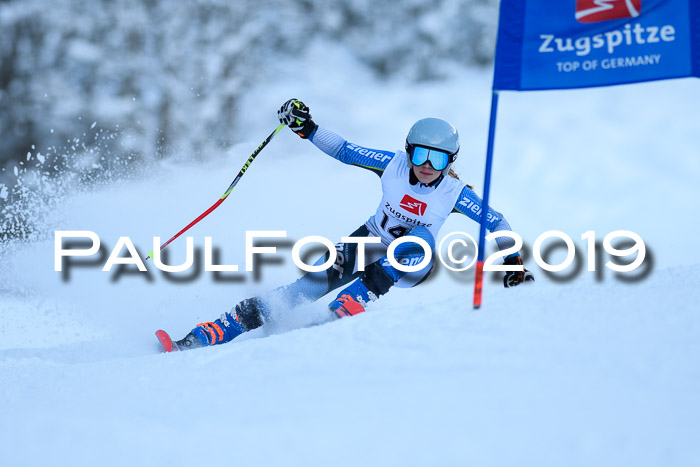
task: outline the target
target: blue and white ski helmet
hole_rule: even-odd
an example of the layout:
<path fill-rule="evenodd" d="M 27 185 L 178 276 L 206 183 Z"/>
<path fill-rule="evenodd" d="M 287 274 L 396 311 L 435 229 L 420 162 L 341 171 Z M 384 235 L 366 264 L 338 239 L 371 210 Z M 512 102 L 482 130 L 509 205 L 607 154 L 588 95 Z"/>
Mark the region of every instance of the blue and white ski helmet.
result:
<path fill-rule="evenodd" d="M 442 119 L 436 118 L 425 118 L 416 122 L 409 131 L 406 140 L 406 150 L 409 154 L 408 161 L 409 167 L 413 166 L 410 155 L 413 147 L 418 146 L 436 149 L 444 151 L 449 154 L 450 158 L 448 165 L 441 171 L 443 175 L 447 175 L 451 166 L 455 161 L 460 148 L 459 137 L 457 130 L 452 124 Z"/>

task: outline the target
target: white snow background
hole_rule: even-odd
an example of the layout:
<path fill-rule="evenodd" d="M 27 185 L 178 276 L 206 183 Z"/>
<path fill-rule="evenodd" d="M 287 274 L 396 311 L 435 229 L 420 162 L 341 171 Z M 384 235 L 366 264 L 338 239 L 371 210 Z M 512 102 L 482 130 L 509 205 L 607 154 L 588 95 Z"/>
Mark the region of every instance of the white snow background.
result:
<path fill-rule="evenodd" d="M 318 325 L 332 296 L 294 310 L 279 310 L 277 321 L 223 346 L 163 355 L 152 332 L 161 327 L 179 339 L 199 322 L 213 320 L 240 300 L 298 278 L 289 247 L 278 251 L 283 264 L 264 264 L 259 281 L 242 271 L 238 281 L 215 282 L 210 272 L 184 283 L 171 283 L 149 263 L 150 275 L 101 273 L 101 264 L 71 269 L 70 281 L 54 270 L 54 240 L 12 245 L 3 258 L 0 303 L 0 454 L 3 466 L 46 465 L 305 465 L 700 466 L 700 322 L 699 317 L 700 83 L 691 79 L 586 90 L 501 94 L 492 187 L 492 205 L 504 215 L 529 246 L 548 229 L 562 230 L 574 239 L 585 267 L 583 233 L 594 229 L 599 240 L 616 229 L 632 230 L 643 238 L 654 259 L 647 279 L 626 283 L 604 268 L 601 281 L 584 268 L 568 282 L 549 281 L 531 259 L 526 265 L 537 277 L 535 284 L 506 290 L 497 281 L 487 280 L 482 309 L 472 311 L 472 274 L 454 275 L 441 268 L 429 282 L 411 290 L 393 290 L 359 316 Z M 165 240 L 218 200 L 254 148 L 277 126 L 276 110 L 290 96 L 304 99 L 318 123 L 363 146 L 391 150 L 401 148 L 410 125 L 419 118 L 436 115 L 456 124 L 463 145 L 455 168 L 481 195 L 490 99 L 490 72 L 455 69 L 449 81 L 414 84 L 395 79 L 380 82 L 342 50 L 320 51 L 317 46 L 301 60 L 305 71 L 288 80 L 281 64 L 279 79 L 262 81 L 238 106 L 247 118 L 231 130 L 240 143 L 205 163 L 164 161 L 141 178 L 66 197 L 52 216 L 53 230 L 92 230 L 110 251 L 120 236 L 130 236 L 144 258 L 155 235 Z M 221 251 L 220 263 L 244 265 L 245 230 L 287 230 L 290 240 L 318 234 L 335 241 L 350 233 L 373 213 L 382 191 L 374 173 L 340 164 L 285 129 L 263 150 L 225 203 L 188 233 L 200 247 L 207 235 Z M 477 236 L 477 224 L 454 214 L 441 233 L 463 230 Z M 184 259 L 185 241 L 182 237 L 168 247 L 173 264 Z"/>

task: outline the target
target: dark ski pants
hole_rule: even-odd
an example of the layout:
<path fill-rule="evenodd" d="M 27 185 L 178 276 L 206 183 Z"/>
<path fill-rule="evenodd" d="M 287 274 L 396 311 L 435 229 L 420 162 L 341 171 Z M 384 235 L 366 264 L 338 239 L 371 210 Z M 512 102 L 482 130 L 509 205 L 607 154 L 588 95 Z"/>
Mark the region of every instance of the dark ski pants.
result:
<path fill-rule="evenodd" d="M 324 271 L 307 273 L 292 284 L 277 288 L 271 293 L 274 297 L 291 307 L 307 302 L 315 301 L 332 291 L 351 282 L 360 277 L 371 290 L 374 283 L 380 291 L 372 290 L 379 295 L 386 293 L 391 285 L 405 288 L 414 286 L 424 281 L 430 275 L 434 262 L 432 261 L 420 271 L 407 273 L 398 270 L 389 264 L 387 257 L 387 246 L 383 244 L 365 245 L 365 271 L 360 271 L 358 261 L 358 243 L 340 243 L 335 244 L 337 255 L 335 263 Z M 419 244 L 407 241 L 396 248 L 394 254 L 395 259 L 401 264 L 418 264 L 425 256 L 425 252 Z M 435 239 L 426 227 L 415 227 L 406 235 L 419 237 L 426 241 L 433 252 L 435 248 Z M 349 236 L 354 237 L 368 237 L 372 235 L 366 225 L 362 225 Z M 330 255 L 327 253 L 316 261 L 315 265 L 320 265 L 326 262 Z"/>

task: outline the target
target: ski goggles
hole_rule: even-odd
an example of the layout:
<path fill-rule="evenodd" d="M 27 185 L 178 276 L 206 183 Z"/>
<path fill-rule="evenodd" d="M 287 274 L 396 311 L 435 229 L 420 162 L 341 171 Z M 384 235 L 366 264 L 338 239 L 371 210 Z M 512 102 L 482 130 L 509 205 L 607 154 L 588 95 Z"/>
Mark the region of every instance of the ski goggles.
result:
<path fill-rule="evenodd" d="M 444 151 L 417 146 L 411 146 L 409 149 L 410 160 L 413 165 L 420 166 L 429 161 L 434 170 L 441 171 L 447 167 L 451 159 L 451 155 Z"/>

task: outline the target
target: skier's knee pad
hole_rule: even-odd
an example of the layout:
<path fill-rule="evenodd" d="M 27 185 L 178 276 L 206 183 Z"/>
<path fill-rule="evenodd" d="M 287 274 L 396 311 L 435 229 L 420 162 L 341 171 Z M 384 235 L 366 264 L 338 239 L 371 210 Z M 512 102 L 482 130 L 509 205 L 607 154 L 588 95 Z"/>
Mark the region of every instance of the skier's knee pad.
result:
<path fill-rule="evenodd" d="M 407 236 L 412 236 L 420 238 L 425 241 L 429 246 L 431 250 L 434 250 L 436 245 L 434 236 L 432 234 L 426 227 L 420 226 L 416 226 L 407 233 Z M 421 247 L 417 244 L 412 244 L 421 249 L 419 250 L 424 253 Z M 400 246 L 406 245 L 410 245 L 410 243 L 406 244 L 406 243 Z"/>
<path fill-rule="evenodd" d="M 427 254 L 433 252 L 435 248 L 435 242 L 434 238 L 428 229 L 424 227 L 415 227 L 406 235 L 406 241 L 400 244 L 394 249 L 393 256 L 394 261 L 404 266 L 414 266 L 421 263 L 425 260 Z M 405 275 L 406 271 L 401 271 L 395 268 L 386 256 L 381 262 L 382 265 L 392 278 L 396 281 Z M 425 243 L 420 243 L 407 238 L 408 236 L 417 237 Z M 426 267 L 432 267 L 432 258 L 430 262 Z M 427 243 L 427 250 L 425 246 Z"/>
<path fill-rule="evenodd" d="M 378 261 L 367 266 L 361 278 L 362 281 L 368 289 L 378 297 L 387 293 L 390 287 L 394 285 L 394 280 Z"/>
<path fill-rule="evenodd" d="M 256 297 L 243 300 L 234 307 L 235 318 L 241 325 L 246 332 L 259 327 L 265 322 L 264 321 L 266 306 L 262 299 Z"/>

